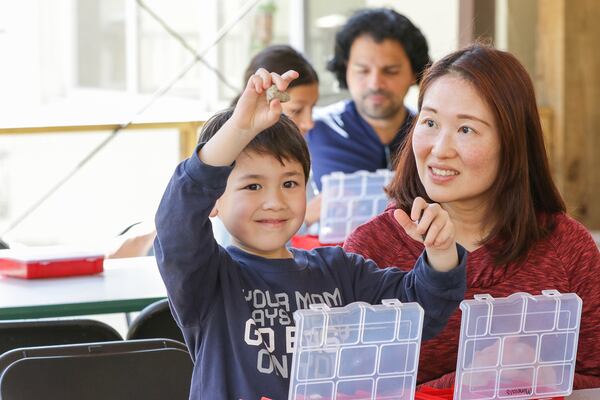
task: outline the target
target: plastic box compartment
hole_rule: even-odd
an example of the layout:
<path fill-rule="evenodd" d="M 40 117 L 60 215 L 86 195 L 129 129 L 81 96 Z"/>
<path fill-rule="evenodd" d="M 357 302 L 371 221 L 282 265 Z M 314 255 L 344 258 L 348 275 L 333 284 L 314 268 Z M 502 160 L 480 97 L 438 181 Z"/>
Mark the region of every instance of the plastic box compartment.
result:
<path fill-rule="evenodd" d="M 342 243 L 352 230 L 384 211 L 389 201 L 384 191 L 384 187 L 390 182 L 393 175 L 392 171 L 385 169 L 374 172 L 360 171 L 349 174 L 341 172 L 336 172 L 322 177 L 322 204 L 319 229 L 319 243 Z"/>
<path fill-rule="evenodd" d="M 393 299 L 382 301 L 383 305 L 371 305 L 361 302 L 352 303 L 344 307 L 330 308 L 325 305 L 311 305 L 310 309 L 299 310 L 294 313 L 296 325 L 296 340 L 292 363 L 289 400 L 329 399 L 358 400 L 384 399 L 409 400 L 414 399 L 424 312 L 418 303 L 403 303 Z"/>
<path fill-rule="evenodd" d="M 575 293 L 561 294 L 554 290 L 547 290 L 536 296 L 525 293 L 516 293 L 504 298 L 495 299 L 488 295 L 476 295 L 474 300 L 464 300 L 460 306 L 463 313 L 462 318 L 456 373 L 454 398 L 464 400 L 503 399 L 528 399 L 561 396 L 568 396 L 572 390 L 581 315 L 582 301 Z"/>
<path fill-rule="evenodd" d="M 20 278 L 31 279 L 95 274 L 103 272 L 103 267 L 104 255 L 97 251 L 85 251 L 62 246 L 43 246 L 18 249 L 6 249 L 0 250 L 0 274 Z"/>

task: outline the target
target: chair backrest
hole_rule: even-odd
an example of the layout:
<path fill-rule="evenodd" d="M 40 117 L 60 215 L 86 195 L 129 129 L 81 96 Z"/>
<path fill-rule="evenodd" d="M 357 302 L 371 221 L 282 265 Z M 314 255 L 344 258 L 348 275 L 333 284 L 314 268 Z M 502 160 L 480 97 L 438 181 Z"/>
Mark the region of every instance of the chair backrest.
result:
<path fill-rule="evenodd" d="M 183 343 L 184 341 L 183 335 L 180 329 L 177 325 L 171 313 L 167 299 L 163 299 L 151 304 L 142 310 L 130 325 L 127 335 L 127 339 L 138 339 L 165 338 L 179 341 Z"/>
<path fill-rule="evenodd" d="M 173 341 L 160 339 L 128 341 L 29 348 L 14 350 L 0 356 L 0 400 L 32 400 L 36 399 L 55 400 L 83 399 L 88 400 L 163 399 L 184 400 L 188 399 L 193 366 L 190 356 L 183 344 Z"/>
<path fill-rule="evenodd" d="M 49 319 L 42 320 L 0 321 L 0 354 L 16 348 L 54 345 L 99 342 L 123 340 L 120 334 L 112 327 L 102 322 L 93 320 L 83 319 L 61 320 Z"/>

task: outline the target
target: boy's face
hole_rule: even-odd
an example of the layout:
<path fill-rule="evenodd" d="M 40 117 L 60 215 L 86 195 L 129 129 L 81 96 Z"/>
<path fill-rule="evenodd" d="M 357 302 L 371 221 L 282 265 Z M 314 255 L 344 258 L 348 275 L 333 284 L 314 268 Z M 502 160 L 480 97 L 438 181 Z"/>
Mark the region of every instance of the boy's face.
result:
<path fill-rule="evenodd" d="M 236 160 L 236 165 L 228 179 L 226 190 L 216 204 L 216 212 L 233 238 L 234 244 L 249 253 L 268 258 L 289 258 L 292 254 L 284 247 L 288 240 L 298 231 L 304 220 L 306 205 L 306 196 L 305 177 L 301 164 L 294 160 L 284 160 L 284 166 L 272 155 L 259 154 L 255 152 L 242 152 Z"/>

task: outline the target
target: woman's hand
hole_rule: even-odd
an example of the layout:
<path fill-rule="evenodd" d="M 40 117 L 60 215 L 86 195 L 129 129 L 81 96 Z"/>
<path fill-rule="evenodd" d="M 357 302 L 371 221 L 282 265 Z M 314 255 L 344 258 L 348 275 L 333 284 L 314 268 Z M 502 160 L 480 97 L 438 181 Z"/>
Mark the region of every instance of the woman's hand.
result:
<path fill-rule="evenodd" d="M 282 75 L 260 68 L 249 79 L 245 89 L 238 101 L 231 119 L 232 126 L 243 133 L 247 133 L 253 136 L 276 123 L 282 112 L 282 108 L 279 99 L 276 98 L 267 103 L 266 92 L 274 83 L 279 91 L 285 91 L 290 83 L 300 75 L 291 69 Z"/>
<path fill-rule="evenodd" d="M 455 228 L 448 213 L 437 203 L 427 203 L 422 197 L 417 197 L 413 203 L 410 217 L 401 209 L 394 210 L 394 216 L 397 221 L 411 238 L 421 242 L 425 245 L 428 262 L 433 268 L 439 271 L 448 271 L 458 265 L 458 256 L 455 239 Z"/>

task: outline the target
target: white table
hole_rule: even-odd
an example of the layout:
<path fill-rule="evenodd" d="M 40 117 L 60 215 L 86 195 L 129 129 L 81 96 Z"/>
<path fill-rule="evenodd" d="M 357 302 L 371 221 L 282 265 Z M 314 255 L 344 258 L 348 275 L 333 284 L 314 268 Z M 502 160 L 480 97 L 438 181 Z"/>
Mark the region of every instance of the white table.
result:
<path fill-rule="evenodd" d="M 138 257 L 108 260 L 104 260 L 104 273 L 86 276 L 29 280 L 0 276 L 0 320 L 97 314 L 139 311 L 147 305 L 166 297 L 166 290 L 158 271 L 154 257 Z"/>
<path fill-rule="evenodd" d="M 0 320 L 28 318 L 36 318 L 126 312 L 138 311 L 155 301 L 166 297 L 166 290 L 158 271 L 154 257 L 137 257 L 109 260 L 104 260 L 104 273 L 96 275 L 77 277 L 28 280 L 0 276 Z M 600 388 L 574 391 L 568 400 L 600 400 Z"/>

